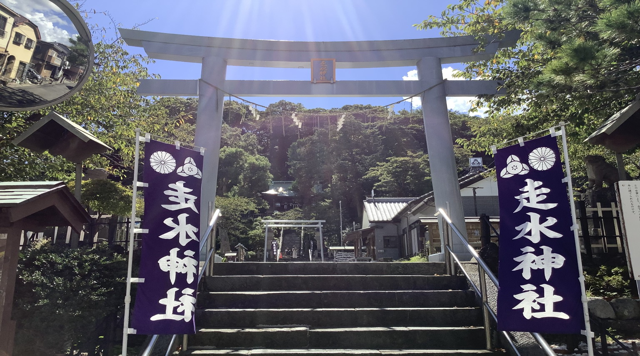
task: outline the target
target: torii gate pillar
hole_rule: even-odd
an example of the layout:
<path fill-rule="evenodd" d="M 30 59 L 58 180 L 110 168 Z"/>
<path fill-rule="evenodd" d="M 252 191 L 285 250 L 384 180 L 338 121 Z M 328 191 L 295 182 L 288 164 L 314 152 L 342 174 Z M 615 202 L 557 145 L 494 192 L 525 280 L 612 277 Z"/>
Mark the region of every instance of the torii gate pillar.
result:
<path fill-rule="evenodd" d="M 220 148 L 224 99 L 224 93 L 212 85 L 221 88 L 225 86 L 227 63 L 224 59 L 216 57 L 204 57 L 202 61 L 201 79 L 198 83 L 199 97 L 194 145 L 205 148 L 203 163 L 201 199 L 200 206 L 200 231 L 204 232 L 207 228 L 214 209 L 215 203 Z"/>
<path fill-rule="evenodd" d="M 443 81 L 441 62 L 440 58 L 430 57 L 424 57 L 417 62 L 417 67 L 419 80 L 425 88 L 434 87 L 421 95 L 424 126 L 427 143 L 428 152 L 436 209 L 442 208 L 447 211 L 454 224 L 467 237 L 463 207 L 458 178 L 451 130 L 446 99 L 446 90 Z M 455 235 L 452 239 L 452 250 L 463 257 L 471 257 L 460 240 Z M 441 237 L 444 236 L 444 224 L 439 224 Z"/>

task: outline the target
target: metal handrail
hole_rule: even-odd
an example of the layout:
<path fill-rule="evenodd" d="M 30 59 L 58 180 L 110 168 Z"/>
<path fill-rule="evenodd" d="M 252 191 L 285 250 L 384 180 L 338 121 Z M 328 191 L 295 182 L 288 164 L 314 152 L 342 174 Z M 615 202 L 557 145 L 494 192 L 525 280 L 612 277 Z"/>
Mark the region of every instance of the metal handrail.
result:
<path fill-rule="evenodd" d="M 601 350 L 600 355 L 609 356 L 608 347 L 607 337 L 609 337 L 613 340 L 613 344 L 618 346 L 628 354 L 626 355 L 635 356 L 640 355 L 638 351 L 635 347 L 635 345 L 630 348 L 625 345 L 617 338 L 611 333 L 607 329 L 606 324 L 604 320 L 590 313 L 590 321 L 595 323 L 599 330 L 601 341 Z"/>
<path fill-rule="evenodd" d="M 476 293 L 482 300 L 485 329 L 485 334 L 487 345 L 487 349 L 491 348 L 489 316 L 497 323 L 497 316 L 488 304 L 486 288 L 486 283 L 485 274 L 499 290 L 499 284 L 498 280 L 474 248 L 469 244 L 467 240 L 441 207 L 439 213 L 447 223 L 449 227 L 459 238 L 470 253 L 476 260 L 479 268 L 479 276 L 480 290 L 475 285 L 469 275 L 465 270 L 461 262 L 449 245 L 450 242 L 448 237 L 445 241 L 445 263 L 448 271 L 452 271 L 451 261 L 446 255 L 447 251 L 450 256 L 458 265 L 463 273 L 469 281 Z M 531 335 L 547 355 L 551 356 L 555 356 L 556 354 L 540 334 L 532 332 Z M 517 355 L 520 356 L 516 346 L 508 333 L 502 330 L 503 335 Z"/>
<path fill-rule="evenodd" d="M 500 235 L 496 228 L 491 224 L 490 217 L 486 215 L 484 215 L 480 217 L 482 218 L 480 219 L 484 219 L 493 232 L 498 236 Z"/>
<path fill-rule="evenodd" d="M 198 258 L 201 263 L 200 258 L 203 248 L 208 246 L 208 248 L 205 259 L 204 264 L 200 270 L 198 275 L 197 286 L 198 286 L 208 267 L 212 256 L 215 251 L 215 233 L 213 240 L 209 239 L 213 232 L 221 215 L 220 209 L 216 209 L 210 221 L 207 229 L 201 238 L 198 251 Z M 149 343 L 140 355 L 143 356 L 150 356 L 159 338 L 159 335 L 153 335 L 151 338 Z M 179 335 L 173 335 L 166 352 L 164 356 L 169 356 L 173 351 L 179 339 Z M 196 288 L 196 300 L 197 298 L 198 288 Z M 183 341 L 186 346 L 186 340 L 183 340 Z"/>
<path fill-rule="evenodd" d="M 208 227 L 204 235 L 204 239 L 201 239 L 198 253 L 201 254 L 203 248 L 210 242 L 209 238 L 216 225 L 218 220 L 221 216 L 221 212 L 220 209 L 216 209 L 211 219 Z M 206 271 L 212 256 L 215 251 L 215 236 L 214 239 L 209 246 L 210 247 L 208 251 L 205 259 L 205 263 L 199 273 L 198 278 L 198 286 L 201 279 Z"/>

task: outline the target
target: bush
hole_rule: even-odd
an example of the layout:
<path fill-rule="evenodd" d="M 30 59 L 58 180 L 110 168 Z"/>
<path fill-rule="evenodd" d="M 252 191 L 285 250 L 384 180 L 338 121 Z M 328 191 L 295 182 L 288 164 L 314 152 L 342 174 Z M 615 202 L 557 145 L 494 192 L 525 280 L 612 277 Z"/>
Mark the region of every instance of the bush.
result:
<path fill-rule="evenodd" d="M 405 260 L 401 260 L 400 262 L 413 263 L 423 263 L 428 262 L 428 258 L 425 254 L 421 253 L 416 255 L 415 255 Z"/>
<path fill-rule="evenodd" d="M 112 252 L 105 244 L 94 248 L 69 249 L 55 246 L 46 241 L 22 252 L 19 260 L 14 303 L 14 315 L 17 324 L 14 355 L 44 356 L 65 353 L 69 355 L 78 354 L 81 350 L 91 355 L 95 353 L 99 341 L 105 334 L 101 332 L 109 328 L 102 327 L 108 316 L 114 321 L 116 315 L 123 303 L 125 291 L 126 262 L 123 256 Z"/>
<path fill-rule="evenodd" d="M 617 298 L 622 297 L 631 297 L 631 281 L 629 278 L 628 270 L 626 266 L 622 267 L 618 266 L 614 267 L 603 265 L 599 267 L 596 274 L 585 272 L 585 282 L 587 290 L 591 296 L 604 297 L 613 297 Z"/>

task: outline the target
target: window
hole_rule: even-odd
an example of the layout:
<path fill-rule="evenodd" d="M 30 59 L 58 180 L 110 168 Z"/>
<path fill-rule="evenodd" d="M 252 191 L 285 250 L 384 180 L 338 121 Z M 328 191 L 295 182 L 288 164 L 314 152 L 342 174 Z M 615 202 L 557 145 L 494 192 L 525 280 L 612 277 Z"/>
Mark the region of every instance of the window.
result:
<path fill-rule="evenodd" d="M 0 14 L 0 38 L 4 38 L 6 33 L 5 30 L 7 22 L 7 17 L 1 16 Z"/>
<path fill-rule="evenodd" d="M 34 41 L 31 39 L 27 39 L 25 44 L 25 48 L 28 49 L 32 49 L 34 46 Z"/>
<path fill-rule="evenodd" d="M 25 36 L 22 34 L 16 32 L 14 38 L 13 43 L 17 45 L 22 45 L 25 39 Z"/>
<path fill-rule="evenodd" d="M 384 244 L 384 248 L 398 248 L 398 240 L 397 236 L 384 236 L 383 238 Z"/>

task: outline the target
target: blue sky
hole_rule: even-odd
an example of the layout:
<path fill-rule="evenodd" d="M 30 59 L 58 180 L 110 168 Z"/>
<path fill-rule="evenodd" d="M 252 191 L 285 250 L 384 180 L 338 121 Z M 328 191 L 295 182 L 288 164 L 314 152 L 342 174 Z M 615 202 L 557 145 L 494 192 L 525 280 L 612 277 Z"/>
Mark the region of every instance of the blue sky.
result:
<path fill-rule="evenodd" d="M 143 30 L 181 34 L 220 37 L 301 41 L 346 41 L 412 39 L 432 37 L 439 37 L 439 30 L 421 31 L 412 26 L 426 19 L 430 15 L 439 15 L 449 3 L 457 3 L 456 0 L 228 0 L 197 0 L 179 1 L 157 0 L 87 0 L 82 7 L 99 11 L 108 11 L 112 18 L 123 27 L 129 28 L 149 20 L 154 19 L 140 28 Z M 309 69 L 290 69 L 239 67 L 228 67 L 227 79 L 278 80 L 309 80 Z M 351 104 L 386 105 L 402 98 L 247 98 L 264 106 L 282 99 L 301 103 L 308 108 L 320 107 L 331 108 Z M 340 80 L 398 80 L 415 76 L 414 67 L 400 67 L 396 68 L 348 69 L 338 70 L 336 77 Z M 149 65 L 150 71 L 166 79 L 196 79 L 200 77 L 200 64 L 162 61 Z M 449 108 L 465 112 L 469 106 L 467 98 L 453 98 L 449 100 Z M 107 27 L 113 27 L 107 17 L 93 14 L 88 21 Z M 445 77 L 450 77 L 453 70 L 462 68 L 461 64 L 443 66 Z M 0 0 L 25 4 L 47 2 L 47 0 Z M 409 103 L 396 105 L 396 109 L 409 109 Z M 130 52 L 143 53 L 142 49 L 129 47 Z"/>

